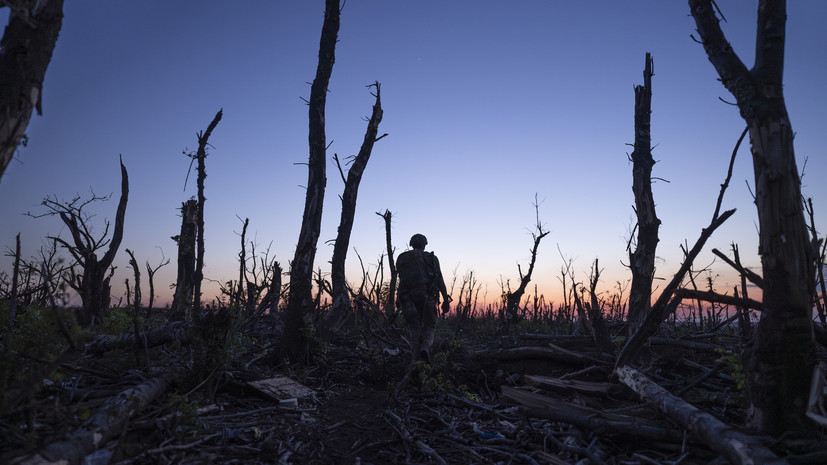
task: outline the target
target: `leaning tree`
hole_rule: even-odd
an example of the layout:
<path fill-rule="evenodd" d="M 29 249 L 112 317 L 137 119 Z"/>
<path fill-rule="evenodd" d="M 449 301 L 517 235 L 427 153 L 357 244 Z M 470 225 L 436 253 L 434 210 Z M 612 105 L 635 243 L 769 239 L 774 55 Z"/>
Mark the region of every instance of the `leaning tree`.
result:
<path fill-rule="evenodd" d="M 281 343 L 283 352 L 296 361 L 308 358 L 308 345 L 304 329 L 308 324 L 307 313 L 313 306 L 312 290 L 313 274 L 313 265 L 320 231 L 326 179 L 326 155 L 325 114 L 326 95 L 335 57 L 335 49 L 340 21 L 340 9 L 338 0 L 326 0 L 316 75 L 312 84 L 309 102 L 309 155 L 305 205 L 300 232 L 293 260 L 291 264 L 288 302 L 284 318 L 285 322 L 284 333 Z"/>
<path fill-rule="evenodd" d="M 807 428 L 806 410 L 815 356 L 812 316 L 815 253 L 809 238 L 803 210 L 799 176 L 793 146 L 794 135 L 784 99 L 783 84 L 786 8 L 786 0 L 759 0 L 755 63 L 749 70 L 731 47 L 721 29 L 713 0 L 688 0 L 705 51 L 725 87 L 731 92 L 748 127 L 754 168 L 755 196 L 760 230 L 759 243 L 763 274 L 763 309 L 746 362 L 749 403 L 749 424 L 754 429 L 773 434 Z"/>
<path fill-rule="evenodd" d="M 63 14 L 63 0 L 20 0 L 16 1 L 0 0 L 0 7 L 9 7 L 11 11 L 6 29 L 0 42 L 0 105 L 0 179 L 20 144 L 27 142 L 25 133 L 33 111 L 41 114 L 42 87 L 48 65 L 52 56 L 62 24 Z"/>

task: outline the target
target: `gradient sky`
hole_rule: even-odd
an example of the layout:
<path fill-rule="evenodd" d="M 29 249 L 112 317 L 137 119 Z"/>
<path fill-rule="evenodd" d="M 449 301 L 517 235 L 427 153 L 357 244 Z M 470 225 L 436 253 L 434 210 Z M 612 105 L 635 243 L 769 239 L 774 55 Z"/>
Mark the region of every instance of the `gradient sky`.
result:
<path fill-rule="evenodd" d="M 345 3 L 327 105 L 328 158 L 358 153 L 373 100 L 366 85 L 381 82 L 384 116 L 379 131 L 390 134 L 376 144 L 362 181 L 348 260 L 349 280 L 358 285 L 361 273 L 354 248 L 372 269 L 384 250 L 384 222 L 374 212 L 393 211 L 394 244 L 400 253 L 413 233 L 425 233 L 441 261 L 447 282 L 473 269 L 489 298 L 499 297 L 501 280 L 519 281 L 517 265 L 527 268 L 535 220 L 534 195 L 540 198 L 539 216 L 550 234 L 542 242 L 533 281 L 549 299 L 559 302 L 560 251 L 574 262 L 577 279 L 585 282 L 591 262 L 598 257 L 604 272 L 599 290 L 606 292 L 629 277 L 625 247 L 634 224 L 629 141 L 633 140 L 633 86 L 641 84 L 645 52 L 654 56 L 652 134 L 656 160 L 654 194 L 661 225 L 656 275 L 668 279 L 679 266 L 683 241 L 691 245 L 710 220 L 733 146 L 745 125 L 722 85 L 700 46 L 689 37 L 696 31 L 686 1 L 612 1 L 350 0 Z M 298 238 L 307 176 L 307 96 L 315 73 L 324 1 L 154 1 L 66 1 L 64 23 L 43 88 L 43 116 L 33 116 L 27 132 L 29 138 L 0 181 L 0 246 L 13 247 L 15 234 L 21 233 L 25 257 L 34 255 L 47 234 L 70 237 L 57 218 L 33 219 L 23 213 L 40 213 L 42 198 L 112 194 L 114 199 L 98 206 L 93 226 L 102 232 L 104 218 L 113 219 L 119 193 L 118 154 L 129 170 L 131 188 L 122 248 L 132 249 L 140 263 L 175 257 L 180 203 L 196 194 L 194 174 L 183 189 L 190 160 L 181 153 L 197 148 L 196 136 L 222 107 L 225 116 L 212 135 L 206 166 L 206 278 L 221 281 L 236 278 L 241 218 L 250 218 L 248 238 L 273 254 L 286 269 Z M 814 198 L 820 232 L 827 230 L 827 156 L 827 31 L 827 1 L 789 0 L 784 93 L 796 136 L 795 146 L 800 170 L 807 159 L 803 193 Z M 746 143 L 739 155 L 724 206 L 739 211 L 717 231 L 696 263 L 700 267 L 713 262 L 712 246 L 727 251 L 731 242 L 739 243 L 744 264 L 758 269 L 756 212 L 751 199 L 752 166 Z M 723 29 L 747 67 L 753 64 L 757 1 L 717 0 L 727 19 Z M 340 213 L 341 178 L 330 160 L 323 222 L 316 263 L 327 274 Z M 156 274 L 156 293 L 166 302 L 176 275 L 174 262 Z M 116 259 L 113 299 L 122 295 L 128 257 L 122 249 Z M 730 292 L 735 281 L 725 265 L 715 265 L 717 290 Z M 11 269 L 12 258 L 1 257 L 0 269 Z M 218 294 L 215 286 L 205 286 L 206 300 Z"/>

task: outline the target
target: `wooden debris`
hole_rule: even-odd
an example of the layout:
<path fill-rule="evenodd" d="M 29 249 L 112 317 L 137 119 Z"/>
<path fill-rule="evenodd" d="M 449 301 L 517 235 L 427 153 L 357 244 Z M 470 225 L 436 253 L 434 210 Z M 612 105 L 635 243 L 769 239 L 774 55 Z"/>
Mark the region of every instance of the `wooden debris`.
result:
<path fill-rule="evenodd" d="M 119 434 L 132 415 L 139 411 L 154 398 L 165 391 L 174 376 L 171 372 L 158 377 L 150 379 L 139 385 L 125 390 L 110 399 L 75 431 L 67 436 L 62 440 L 50 443 L 19 463 L 23 465 L 40 465 L 78 463 L 87 455 L 99 448 L 115 435 Z"/>
<path fill-rule="evenodd" d="M 295 398 L 305 398 L 315 396 L 315 391 L 289 378 L 282 376 L 275 376 L 277 377 L 256 381 L 247 382 L 247 385 L 268 396 L 276 400 L 281 400 Z"/>
<path fill-rule="evenodd" d="M 756 438 L 740 432 L 722 422 L 713 416 L 674 396 L 664 389 L 630 366 L 621 366 L 614 371 L 621 381 L 637 393 L 643 400 L 651 403 L 662 413 L 678 423 L 700 439 L 711 449 L 721 454 L 734 464 L 742 465 L 765 464 L 786 464 L 787 462 L 774 454 Z"/>
<path fill-rule="evenodd" d="M 524 375 L 523 378 L 527 384 L 553 390 L 573 391 L 591 395 L 610 396 L 625 398 L 629 398 L 630 392 L 624 386 L 615 383 L 582 381 L 578 380 L 554 378 L 545 376 L 531 375 Z"/>

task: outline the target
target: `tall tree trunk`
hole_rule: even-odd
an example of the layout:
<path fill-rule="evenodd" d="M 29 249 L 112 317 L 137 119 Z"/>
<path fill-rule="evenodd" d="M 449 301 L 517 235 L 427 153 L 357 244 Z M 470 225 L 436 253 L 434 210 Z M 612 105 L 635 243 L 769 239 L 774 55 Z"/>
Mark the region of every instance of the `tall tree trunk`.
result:
<path fill-rule="evenodd" d="M 0 179 L 20 144 L 25 144 L 26 138 L 25 133 L 33 111 L 42 114 L 41 102 L 43 81 L 62 25 L 63 13 L 63 0 L 38 1 L 30 0 L 14 2 L 17 6 L 11 7 L 6 1 L 0 1 L 0 6 L 10 6 L 11 10 L 8 23 L 0 43 L 0 125 Z"/>
<path fill-rule="evenodd" d="M 815 358 L 813 327 L 811 318 L 814 275 L 814 251 L 809 239 L 804 218 L 799 176 L 793 149 L 793 132 L 784 100 L 782 86 L 785 37 L 786 4 L 784 0 L 759 0 L 755 65 L 749 70 L 734 52 L 720 28 L 711 0 L 689 0 L 691 12 L 708 58 L 718 73 L 724 86 L 735 96 L 741 115 L 747 123 L 752 150 L 759 228 L 759 251 L 762 260 L 763 280 L 763 309 L 746 363 L 749 400 L 749 425 L 762 432 L 778 434 L 791 430 L 805 430 L 809 424 L 805 414 Z"/>
<path fill-rule="evenodd" d="M 651 55 L 647 52 L 645 62 L 643 86 L 635 86 L 635 141 L 631 159 L 633 163 L 633 189 L 635 200 L 635 212 L 637 216 L 637 238 L 635 250 L 629 252 L 629 264 L 632 274 L 627 324 L 627 336 L 631 337 L 651 307 L 651 296 L 660 221 L 657 217 L 651 185 L 652 168 L 655 163 L 651 153 L 651 107 L 653 64 Z"/>
<path fill-rule="evenodd" d="M 197 202 L 194 198 L 182 203 L 181 211 L 182 221 L 180 234 L 172 238 L 177 242 L 178 249 L 176 286 L 171 309 L 172 315 L 176 318 L 181 318 L 188 321 L 192 319 L 192 305 L 193 301 L 196 248 L 195 243 L 197 231 Z"/>
<path fill-rule="evenodd" d="M 376 99 L 361 148 L 348 171 L 344 192 L 341 198 L 342 208 L 338 231 L 331 262 L 332 268 L 331 275 L 333 296 L 332 309 L 334 314 L 340 315 L 350 309 L 351 304 L 345 276 L 345 263 L 355 215 L 358 190 L 361 179 L 372 152 L 373 145 L 381 137 L 377 138 L 378 128 L 383 116 L 383 111 L 381 107 L 380 84 L 377 82 L 372 85 L 376 87 Z M 341 165 L 339 167 L 341 174 Z"/>
<path fill-rule="evenodd" d="M 309 103 L 309 132 L 308 137 L 309 147 L 308 178 L 305 204 L 301 228 L 293 260 L 291 264 L 288 303 L 284 319 L 285 326 L 282 342 L 282 351 L 296 361 L 305 361 L 309 355 L 306 335 L 301 331 L 309 324 L 306 317 L 313 306 L 312 287 L 314 261 L 320 230 L 326 179 L 326 165 L 325 105 L 328 86 L 335 58 L 335 49 L 340 21 L 339 0 L 326 0 L 324 20 L 321 36 L 316 75 L 312 85 Z"/>
<path fill-rule="evenodd" d="M 200 317 L 201 309 L 201 284 L 203 280 L 203 270 L 205 249 L 204 234 L 204 205 L 206 199 L 204 195 L 204 181 L 207 176 L 205 168 L 206 148 L 210 135 L 223 116 L 223 110 L 219 110 L 205 132 L 198 134 L 198 138 L 199 146 L 196 155 L 198 166 L 197 186 L 198 196 L 197 212 L 196 261 L 194 276 L 194 299 L 193 308 L 194 316 L 197 321 Z"/>

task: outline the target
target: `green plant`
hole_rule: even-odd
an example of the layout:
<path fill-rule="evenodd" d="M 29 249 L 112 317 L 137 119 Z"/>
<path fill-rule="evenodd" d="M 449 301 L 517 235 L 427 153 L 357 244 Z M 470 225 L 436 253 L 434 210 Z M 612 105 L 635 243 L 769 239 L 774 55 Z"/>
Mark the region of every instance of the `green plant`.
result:
<path fill-rule="evenodd" d="M 718 363 L 723 363 L 729 368 L 730 372 L 729 374 L 735 379 L 739 390 L 744 390 L 746 383 L 746 376 L 741 355 L 726 349 L 716 349 L 716 352 L 720 354 L 720 357 L 715 361 Z"/>

